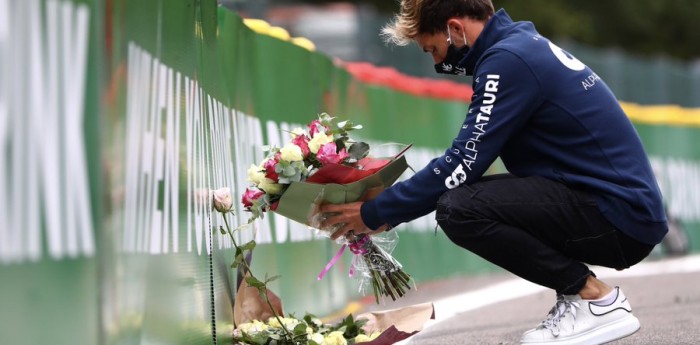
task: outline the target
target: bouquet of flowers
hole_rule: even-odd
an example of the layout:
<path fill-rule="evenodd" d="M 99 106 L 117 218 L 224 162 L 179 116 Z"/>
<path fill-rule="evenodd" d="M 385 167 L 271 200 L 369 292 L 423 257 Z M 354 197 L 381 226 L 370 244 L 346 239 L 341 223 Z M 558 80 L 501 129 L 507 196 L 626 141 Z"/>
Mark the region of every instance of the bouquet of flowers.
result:
<path fill-rule="evenodd" d="M 366 157 L 369 151 L 369 147 L 366 143 L 350 141 L 348 131 L 362 128 L 362 125 L 356 125 L 348 121 L 337 123 L 337 128 L 331 128 L 335 119 L 328 114 L 324 113 L 308 125 L 308 131 L 301 128 L 295 128 L 291 133 L 293 139 L 282 148 L 272 147 L 263 147 L 268 154 L 259 165 L 252 164 L 248 171 L 248 179 L 255 184 L 247 189 L 242 197 L 242 202 L 246 210 L 252 213 L 251 220 L 263 217 L 264 212 L 276 209 L 276 204 L 289 186 L 294 182 L 304 181 L 324 166 L 331 164 L 351 165 Z"/>
<path fill-rule="evenodd" d="M 258 218 L 262 218 L 265 212 L 271 210 L 289 218 L 313 227 L 318 227 L 319 214 L 316 209 L 321 202 L 342 203 L 359 200 L 369 188 L 388 186 L 398 178 L 407 166 L 403 155 L 387 159 L 368 157 L 370 148 L 368 144 L 352 140 L 349 135 L 350 131 L 363 128 L 348 121 L 338 122 L 328 114 L 323 113 L 308 125 L 308 130 L 298 128 L 292 131 L 292 140 L 283 147 L 265 147 L 267 155 L 259 165 L 251 165 L 248 171 L 248 178 L 254 184 L 245 190 L 241 200 L 246 210 L 252 213 L 249 223 Z M 410 276 L 403 271 L 401 265 L 390 255 L 395 240 L 383 245 L 377 245 L 367 234 L 347 237 L 341 250 L 321 274 L 319 279 L 339 257 L 347 246 L 355 255 L 351 272 L 357 271 L 361 280 L 360 288 L 364 291 L 366 285 L 371 285 L 378 304 L 381 296 L 388 296 L 395 300 L 411 289 Z M 330 236 L 335 229 L 321 229 L 321 233 Z"/>
<path fill-rule="evenodd" d="M 335 324 L 326 324 L 313 315 L 307 314 L 302 318 L 297 318 L 293 316 L 277 318 L 273 317 L 269 318 L 267 322 L 256 320 L 240 324 L 233 332 L 233 341 L 245 344 L 269 344 L 274 342 L 278 344 L 291 344 L 340 345 L 366 343 L 375 339 L 382 333 L 377 331 L 369 333 L 362 328 L 369 321 L 365 319 L 354 319 L 352 315 L 348 315 L 345 319 Z M 293 339 L 291 342 L 285 338 L 286 333 L 285 329 L 292 334 Z"/>

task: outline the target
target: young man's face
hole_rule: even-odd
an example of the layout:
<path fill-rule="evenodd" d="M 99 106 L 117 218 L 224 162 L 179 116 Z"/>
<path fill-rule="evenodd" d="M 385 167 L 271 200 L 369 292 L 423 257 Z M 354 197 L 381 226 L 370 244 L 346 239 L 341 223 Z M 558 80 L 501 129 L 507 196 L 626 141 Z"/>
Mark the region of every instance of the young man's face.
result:
<path fill-rule="evenodd" d="M 445 59 L 449 45 L 448 38 L 447 34 L 443 33 L 438 33 L 434 34 L 420 34 L 414 38 L 420 49 L 429 54 L 433 57 L 435 64 L 437 64 L 441 62 Z"/>

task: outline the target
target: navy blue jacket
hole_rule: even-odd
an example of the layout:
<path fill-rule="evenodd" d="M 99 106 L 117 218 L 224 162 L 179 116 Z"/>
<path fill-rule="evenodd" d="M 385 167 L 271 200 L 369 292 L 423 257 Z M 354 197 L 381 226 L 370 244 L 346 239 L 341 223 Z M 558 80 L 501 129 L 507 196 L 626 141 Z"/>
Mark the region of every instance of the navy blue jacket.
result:
<path fill-rule="evenodd" d="M 508 171 L 517 176 L 541 176 L 586 191 L 594 196 L 603 215 L 617 228 L 633 238 L 648 244 L 658 244 L 668 230 L 661 194 L 638 134 L 609 88 L 590 68 L 540 35 L 530 22 L 513 22 L 503 9 L 493 16 L 460 64 L 466 67 L 467 74 L 474 76 L 473 86 L 474 94 L 466 118 L 450 148 L 409 179 L 395 184 L 373 200 L 365 202 L 361 209 L 362 219 L 368 227 L 375 229 L 384 224 L 397 225 L 417 218 L 434 211 L 439 197 L 448 190 L 477 181 L 499 155 Z"/>

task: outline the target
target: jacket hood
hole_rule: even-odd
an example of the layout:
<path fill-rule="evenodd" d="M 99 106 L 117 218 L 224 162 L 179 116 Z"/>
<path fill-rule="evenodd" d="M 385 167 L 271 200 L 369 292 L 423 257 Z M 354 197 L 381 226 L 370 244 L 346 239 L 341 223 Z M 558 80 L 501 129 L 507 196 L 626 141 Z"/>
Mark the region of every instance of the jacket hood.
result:
<path fill-rule="evenodd" d="M 514 31 L 530 31 L 536 34 L 535 26 L 530 22 L 514 22 L 504 9 L 499 9 L 489 20 L 474 44 L 469 51 L 460 62 L 460 65 L 465 67 L 467 75 L 473 75 L 474 71 L 479 60 L 484 53 L 486 51 Z"/>

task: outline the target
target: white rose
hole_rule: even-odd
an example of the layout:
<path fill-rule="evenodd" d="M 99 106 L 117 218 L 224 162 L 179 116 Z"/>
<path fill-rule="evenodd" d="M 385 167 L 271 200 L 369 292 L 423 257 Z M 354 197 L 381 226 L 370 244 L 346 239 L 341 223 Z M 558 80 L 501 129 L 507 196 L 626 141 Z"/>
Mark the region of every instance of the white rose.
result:
<path fill-rule="evenodd" d="M 371 341 L 371 338 L 368 336 L 364 334 L 359 334 L 354 338 L 354 342 L 357 343 L 367 342 Z"/>
<path fill-rule="evenodd" d="M 308 340 L 313 341 L 319 345 L 328 345 L 324 342 L 324 338 L 322 334 L 318 333 L 312 333 L 308 338 Z"/>
<path fill-rule="evenodd" d="M 241 332 L 248 334 L 250 334 L 250 330 L 253 328 L 253 324 L 251 323 L 241 323 L 243 324 L 239 324 L 237 329 L 235 330 L 239 330 Z"/>
<path fill-rule="evenodd" d="M 222 213 L 226 213 L 231 211 L 233 206 L 230 192 L 230 188 L 221 188 L 213 191 L 213 203 L 214 207 L 218 212 Z"/>
<path fill-rule="evenodd" d="M 327 135 L 323 133 L 316 133 L 312 139 L 310 140 L 308 144 L 310 152 L 316 154 L 321 146 L 324 144 L 329 143 L 333 141 L 333 136 L 331 135 Z"/>
<path fill-rule="evenodd" d="M 288 330 L 292 330 L 293 329 L 300 323 L 299 320 L 292 318 L 280 317 L 280 319 L 284 325 Z M 273 327 L 277 328 L 281 328 L 281 326 L 279 322 L 275 316 L 269 318 L 267 324 Z"/>
<path fill-rule="evenodd" d="M 303 156 L 302 151 L 300 147 L 294 144 L 288 144 L 280 150 L 280 159 L 291 162 L 298 161 L 303 161 Z"/>
<path fill-rule="evenodd" d="M 258 185 L 258 189 L 259 188 L 264 191 L 268 194 L 275 195 L 280 193 L 282 189 L 282 185 L 279 184 L 268 178 L 264 178 Z"/>
<path fill-rule="evenodd" d="M 325 336 L 324 341 L 326 345 L 347 345 L 347 340 L 343 337 L 343 332 L 339 331 L 334 331 Z"/>
<path fill-rule="evenodd" d="M 306 133 L 302 128 L 298 127 L 296 128 L 294 128 L 291 132 L 292 138 L 294 138 L 298 136 L 305 135 Z"/>
<path fill-rule="evenodd" d="M 252 322 L 240 324 L 238 327 L 242 332 L 250 335 L 254 335 L 267 329 L 268 329 L 268 326 L 260 321 L 256 320 L 253 320 Z"/>
<path fill-rule="evenodd" d="M 248 178 L 249 181 L 255 183 L 255 184 L 259 184 L 265 177 L 264 169 L 262 167 L 251 164 L 251 165 L 247 172 Z"/>

